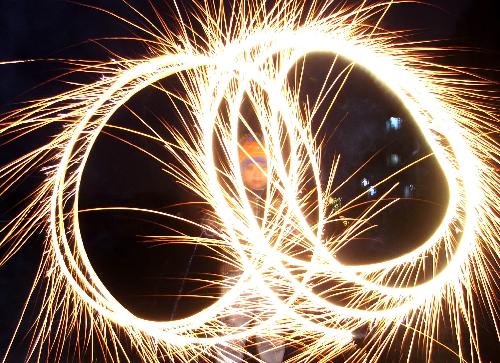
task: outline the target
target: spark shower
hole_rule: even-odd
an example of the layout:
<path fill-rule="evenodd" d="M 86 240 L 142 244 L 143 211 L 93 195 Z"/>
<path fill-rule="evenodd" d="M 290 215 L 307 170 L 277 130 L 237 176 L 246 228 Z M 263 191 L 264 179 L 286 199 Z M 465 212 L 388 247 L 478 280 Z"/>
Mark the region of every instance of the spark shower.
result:
<path fill-rule="evenodd" d="M 144 18 L 144 28 L 121 17 L 131 28 L 140 28 L 151 53 L 141 59 L 118 58 L 108 62 L 68 61 L 77 71 L 104 75 L 93 83 L 79 84 L 57 96 L 36 100 L 2 117 L 0 135 L 15 140 L 52 125 L 64 126 L 49 142 L 0 167 L 0 193 L 6 193 L 29 173 L 43 170 L 45 177 L 36 187 L 20 212 L 3 230 L 1 245 L 6 252 L 0 261 L 3 266 L 38 230 L 46 235 L 44 251 L 32 291 L 42 291 L 43 301 L 32 331 L 33 340 L 27 356 L 35 360 L 64 360 L 67 341 L 74 342 L 70 349 L 76 357 L 98 349 L 109 361 L 122 361 L 133 352 L 145 362 L 186 361 L 210 361 L 222 347 L 243 348 L 236 342 L 256 335 L 302 347 L 288 362 L 318 361 L 329 362 L 342 354 L 349 362 L 378 361 L 397 336 L 403 336 L 410 361 L 413 348 L 427 351 L 429 361 L 443 325 L 452 330 L 458 346 L 457 359 L 480 360 L 475 316 L 479 303 L 498 326 L 498 307 L 494 297 L 498 294 L 498 168 L 497 116 L 492 97 L 474 89 L 486 82 L 457 69 L 435 65 L 422 49 L 380 28 L 380 22 L 394 1 L 350 6 L 332 1 L 315 1 L 307 6 L 297 1 L 278 1 L 270 8 L 258 1 L 239 0 L 230 6 L 207 0 L 194 5 L 189 15 L 177 10 L 177 23 L 172 27 L 158 14 L 157 20 Z M 112 295 L 95 272 L 85 250 L 79 220 L 79 193 L 84 169 L 98 137 L 108 126 L 108 121 L 132 96 L 168 77 L 179 77 L 183 92 L 163 89 L 166 101 L 181 102 L 189 113 L 179 113 L 183 131 L 170 127 L 174 142 L 166 141 L 142 118 L 146 133 L 129 132 L 160 144 L 177 162 L 163 165 L 166 171 L 211 207 L 215 224 L 198 220 L 181 220 L 211 232 L 212 237 L 184 236 L 184 242 L 217 247 L 222 259 L 230 261 L 242 272 L 238 279 L 222 281 L 226 292 L 216 302 L 192 316 L 170 321 L 152 321 L 135 316 Z M 338 187 L 334 172 L 342 160 L 324 166 L 321 161 L 322 143 L 311 125 L 321 106 L 335 107 L 335 89 L 340 91 L 355 64 L 370 73 L 398 98 L 414 120 L 445 175 L 449 198 L 444 217 L 429 239 L 403 255 L 380 262 L 350 266 L 336 259 L 337 251 L 370 228 L 369 219 L 398 201 L 383 195 L 337 236 L 324 235 L 325 226 L 339 219 L 341 211 L 329 209 L 327 203 Z M 240 172 L 238 135 L 242 128 L 254 130 L 240 114 L 241 103 L 248 96 L 263 136 L 262 145 L 266 153 L 268 181 L 262 219 L 255 216 Z M 287 80 L 288 73 L 305 57 L 316 52 L 346 59 L 351 63 L 324 83 L 318 98 L 306 104 L 299 103 L 300 81 L 293 88 Z M 119 207 L 165 218 L 165 223 L 173 225 L 182 217 L 155 210 Z M 369 324 L 368 344 L 358 348 L 352 340 L 356 331 Z M 230 326 L 223 321 L 234 313 L 250 317 L 252 325 Z M 300 192 L 312 181 L 315 187 L 306 195 Z M 332 286 L 319 294 L 316 288 L 319 283 Z M 346 209 L 358 202 L 361 195 L 342 206 Z M 303 251 L 307 258 L 297 258 L 296 250 Z M 378 183 L 390 183 L 392 175 Z M 162 155 L 150 155 L 160 161 Z"/>

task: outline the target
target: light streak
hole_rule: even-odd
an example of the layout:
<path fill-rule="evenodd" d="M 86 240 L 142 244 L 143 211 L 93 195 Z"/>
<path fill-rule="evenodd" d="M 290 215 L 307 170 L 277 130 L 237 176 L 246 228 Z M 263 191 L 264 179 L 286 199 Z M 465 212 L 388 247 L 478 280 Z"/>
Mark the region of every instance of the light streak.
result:
<path fill-rule="evenodd" d="M 41 227 L 47 234 L 45 250 L 35 283 L 44 286 L 44 302 L 35 325 L 31 357 L 43 361 L 43 354 L 60 361 L 68 333 L 78 335 L 78 349 L 100 348 L 109 360 L 118 361 L 129 354 L 124 346 L 130 344 L 142 361 L 159 362 L 177 359 L 182 361 L 212 359 L 223 345 L 238 349 L 237 341 L 257 335 L 286 342 L 308 343 L 290 362 L 303 361 L 310 357 L 327 362 L 342 354 L 350 361 L 376 361 L 405 326 L 404 339 L 409 346 L 420 344 L 429 351 L 439 340 L 440 321 L 446 319 L 456 335 L 459 359 L 465 359 L 463 338 L 469 339 L 471 360 L 480 360 L 474 308 L 481 301 L 497 325 L 498 309 L 496 302 L 499 254 L 497 209 L 498 187 L 498 143 L 487 135 L 498 132 L 496 113 L 484 105 L 489 100 L 473 90 L 478 80 L 459 80 L 460 72 L 429 63 L 414 46 L 398 45 L 398 39 L 378 29 L 379 21 L 393 2 L 332 10 L 332 2 L 319 3 L 309 9 L 284 0 L 267 10 L 256 1 L 236 2 L 231 14 L 211 2 L 202 3 L 195 14 L 203 30 L 197 35 L 179 14 L 180 32 L 157 28 L 148 20 L 151 30 L 143 29 L 158 54 L 142 60 L 122 60 L 99 64 L 72 61 L 82 71 L 105 75 L 96 82 L 33 103 L 1 120 L 0 134 L 15 139 L 52 124 L 62 124 L 65 128 L 47 143 L 1 168 L 1 190 L 4 194 L 31 170 L 45 170 L 47 175 L 21 213 L 4 230 L 2 245 L 9 249 L 0 264 L 4 263 Z M 243 271 L 237 282 L 223 281 L 230 289 L 211 306 L 189 317 L 173 321 L 151 321 L 135 316 L 116 300 L 96 274 L 87 255 L 80 230 L 78 196 L 85 166 L 96 140 L 111 118 L 131 97 L 159 80 L 181 74 L 184 94 L 181 100 L 191 112 L 182 119 L 187 136 L 172 128 L 176 143 L 165 142 L 145 120 L 141 120 L 150 132 L 141 135 L 161 143 L 178 161 L 177 167 L 165 166 L 171 174 L 214 208 L 218 226 L 200 225 L 218 235 L 214 239 L 190 237 L 186 242 L 217 245 Z M 386 261 L 360 265 L 345 265 L 336 259 L 335 251 L 369 228 L 365 223 L 393 203 L 384 203 L 385 194 L 333 241 L 322 234 L 325 226 L 341 214 L 327 211 L 326 202 L 333 194 L 335 165 L 320 165 L 320 148 L 310 122 L 332 88 L 325 82 L 321 98 L 311 111 L 298 103 L 299 90 L 287 83 L 287 76 L 300 59 L 311 53 L 336 54 L 365 69 L 392 91 L 410 113 L 440 165 L 447 182 L 449 197 L 446 213 L 431 237 L 412 251 Z M 245 93 L 249 98 L 264 136 L 263 144 L 268 158 L 268 181 L 263 222 L 256 219 L 238 165 L 238 129 L 242 127 L 240 109 Z M 252 326 L 226 326 L 223 318 L 239 313 L 257 319 Z M 369 344 L 360 348 L 353 347 L 353 333 L 370 323 Z M 220 171 L 214 141 L 226 152 L 228 169 Z M 314 201 L 299 195 L 310 177 L 315 184 Z M 125 210 L 162 216 L 171 221 L 181 218 L 167 213 L 130 207 Z M 332 288 L 321 294 L 314 292 L 318 279 L 330 282 Z M 294 249 L 308 252 L 308 259 L 300 259 L 289 252 Z M 329 299 L 342 291 L 347 299 L 341 304 Z M 283 158 L 283 139 L 289 140 L 288 161 Z M 320 183 L 324 170 L 328 170 L 329 179 L 326 189 Z M 318 213 L 313 224 L 305 211 Z M 230 182 L 221 182 L 221 172 L 229 176 Z M 423 272 L 430 265 L 432 269 L 431 278 Z M 219 111 L 227 103 L 227 116 Z M 201 221 L 182 220 L 197 226 Z M 165 96 L 176 97 L 168 89 Z"/>

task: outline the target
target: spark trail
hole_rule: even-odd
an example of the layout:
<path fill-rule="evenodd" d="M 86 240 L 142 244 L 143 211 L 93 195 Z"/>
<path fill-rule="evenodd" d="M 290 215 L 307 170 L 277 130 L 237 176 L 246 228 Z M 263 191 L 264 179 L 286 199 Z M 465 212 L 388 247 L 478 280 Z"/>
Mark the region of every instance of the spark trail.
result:
<path fill-rule="evenodd" d="M 143 59 L 122 59 L 108 63 L 70 62 L 80 71 L 106 75 L 94 83 L 78 86 L 57 96 L 36 101 L 2 118 L 0 134 L 13 140 L 57 123 L 65 127 L 46 144 L 1 167 L 0 191 L 5 194 L 28 173 L 42 169 L 46 175 L 21 213 L 3 229 L 2 247 L 7 251 L 0 262 L 4 264 L 38 229 L 46 233 L 45 249 L 32 292 L 40 285 L 44 300 L 34 327 L 32 344 L 27 356 L 35 360 L 62 361 L 69 344 L 82 356 L 98 348 L 111 362 L 130 357 L 129 345 L 143 362 L 212 360 L 221 347 L 241 348 L 236 341 L 258 335 L 274 341 L 303 347 L 289 362 L 301 362 L 310 359 L 328 362 L 342 354 L 347 361 L 376 361 L 399 335 L 408 348 L 408 360 L 415 348 L 428 350 L 429 361 L 433 346 L 438 345 L 441 323 L 454 330 L 460 359 L 480 360 L 475 316 L 479 301 L 497 325 L 498 233 L 498 144 L 492 136 L 498 132 L 496 110 L 486 105 L 493 100 L 473 90 L 482 83 L 456 70 L 435 65 L 414 45 L 405 43 L 377 26 L 392 2 L 347 8 L 332 1 L 316 2 L 307 7 L 291 1 L 279 1 L 269 9 L 257 1 L 236 1 L 229 11 L 222 4 L 206 1 L 196 5 L 192 14 L 178 17 L 177 32 L 170 29 L 158 14 L 158 27 L 152 19 L 144 19 L 148 28 L 120 19 L 141 30 L 154 53 Z M 216 223 L 204 225 L 201 221 L 182 220 L 211 231 L 215 238 L 186 236 L 184 242 L 217 246 L 223 259 L 231 261 L 243 272 L 237 281 L 223 281 L 228 291 L 211 306 L 187 318 L 170 321 L 151 321 L 135 316 L 117 301 L 98 277 L 89 261 L 80 230 L 78 197 L 84 169 L 97 137 L 107 128 L 110 117 L 138 92 L 168 77 L 179 77 L 184 88 L 181 94 L 165 89 L 165 98 L 182 102 L 190 114 L 180 115 L 184 130 L 169 129 L 176 142 L 164 141 L 145 120 L 141 120 L 150 132 L 141 135 L 161 144 L 178 162 L 164 167 L 181 183 L 212 207 Z M 444 217 L 432 236 L 413 250 L 395 258 L 371 264 L 346 265 L 335 258 L 336 250 L 367 230 L 370 218 L 393 204 L 382 197 L 337 237 L 324 236 L 325 225 L 339 218 L 341 211 L 329 211 L 326 203 L 335 190 L 334 172 L 337 165 L 320 165 L 321 145 L 310 125 L 320 105 L 332 99 L 331 79 L 326 80 L 317 101 L 308 106 L 299 103 L 300 88 L 291 86 L 286 77 L 303 57 L 315 53 L 337 54 L 368 71 L 396 95 L 414 119 L 446 177 L 450 196 Z M 250 101 L 263 134 L 262 147 L 266 150 L 268 182 L 262 220 L 255 217 L 239 168 L 239 129 L 252 127 L 241 117 L 240 110 L 245 95 Z M 359 349 L 352 341 L 356 330 L 370 324 L 369 343 Z M 247 315 L 254 322 L 248 326 L 227 326 L 224 318 L 236 314 Z M 124 209 L 163 216 L 172 225 L 179 217 L 158 211 L 130 207 Z M 315 192 L 304 197 L 300 192 L 312 180 Z M 317 294 L 318 280 L 333 288 Z M 349 67 L 334 82 L 348 82 Z M 225 165 L 220 165 L 216 147 L 224 151 Z M 330 175 L 326 187 L 320 183 L 323 174 Z"/>

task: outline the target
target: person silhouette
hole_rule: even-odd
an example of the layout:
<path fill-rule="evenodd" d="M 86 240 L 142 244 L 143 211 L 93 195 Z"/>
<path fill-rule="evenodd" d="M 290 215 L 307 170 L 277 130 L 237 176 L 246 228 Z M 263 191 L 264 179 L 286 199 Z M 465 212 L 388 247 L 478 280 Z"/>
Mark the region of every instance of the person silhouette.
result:
<path fill-rule="evenodd" d="M 262 217 L 264 195 L 267 184 L 267 159 L 266 154 L 258 140 L 251 135 L 245 135 L 239 139 L 240 150 L 239 151 L 239 160 L 243 183 L 247 189 L 248 193 L 248 197 L 254 213 L 258 217 Z M 285 348 L 280 340 L 272 339 L 265 337 L 257 336 L 254 338 L 257 351 L 257 356 L 260 361 L 267 363 L 282 363 L 284 356 Z M 235 363 L 244 362 L 244 350 L 245 340 L 233 341 L 233 345 L 239 346 L 242 349 L 233 349 L 226 347 L 221 347 L 218 352 L 217 357 L 217 362 L 224 363 Z M 224 323 L 230 326 L 242 326 L 250 323 L 251 317 L 243 315 L 235 314 L 225 318 Z M 228 263 L 221 263 L 220 272 L 222 276 L 227 279 L 236 279 L 241 272 Z"/>

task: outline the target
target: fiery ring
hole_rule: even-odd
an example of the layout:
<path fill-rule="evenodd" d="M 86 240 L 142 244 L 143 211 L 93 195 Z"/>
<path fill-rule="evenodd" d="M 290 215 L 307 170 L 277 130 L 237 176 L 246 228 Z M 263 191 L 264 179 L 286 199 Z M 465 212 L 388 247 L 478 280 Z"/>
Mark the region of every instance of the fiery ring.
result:
<path fill-rule="evenodd" d="M 285 16 L 269 17 L 254 27 L 244 28 L 228 42 L 210 38 L 209 50 L 196 49 L 186 35 L 182 47 L 171 45 L 171 51 L 149 60 L 133 62 L 111 78 L 63 95 L 63 101 L 77 95 L 90 95 L 84 102 L 74 101 L 69 107 L 55 98 L 43 101 L 0 130 L 4 132 L 24 126 L 26 122 L 65 121 L 69 128 L 46 149 L 63 148 L 62 152 L 55 154 L 57 165 L 40 188 L 36 202 L 25 209 L 23 216 L 31 216 L 23 227 L 31 227 L 38 219 L 34 212 L 44 211 L 49 218 L 47 253 L 39 273 L 48 277 L 47 307 L 42 312 L 37 341 L 46 341 L 50 335 L 51 316 L 63 302 L 70 303 L 77 312 L 74 316 L 63 315 L 64 322 L 54 334 L 61 335 L 61 326 L 70 327 L 81 315 L 90 320 L 93 326 L 86 335 L 110 333 L 110 339 L 120 348 L 108 355 L 115 360 L 124 352 L 117 336 L 117 330 L 125 331 L 143 360 L 162 361 L 165 356 L 185 359 L 198 355 L 209 358 L 219 346 L 228 346 L 238 350 L 237 340 L 255 335 L 284 339 L 284 333 L 292 330 L 292 342 L 314 336 L 323 343 L 313 345 L 293 361 L 298 361 L 306 356 L 324 356 L 325 361 L 351 348 L 353 331 L 370 322 L 378 326 L 372 338 L 377 345 L 351 353 L 351 360 L 378 358 L 382 349 L 394 338 L 398 322 L 433 336 L 434 318 L 440 317 L 444 297 L 459 316 L 453 320 L 460 338 L 460 318 L 469 325 L 471 340 L 477 347 L 477 338 L 471 326 L 473 295 L 470 290 L 471 272 L 479 281 L 487 281 L 496 273 L 485 265 L 488 258 L 498 262 L 499 249 L 493 234 L 498 225 L 492 214 L 492 200 L 498 183 L 493 170 L 482 160 L 499 148 L 490 140 L 473 141 L 478 129 L 470 120 L 480 119 L 482 108 L 476 103 L 471 115 L 464 112 L 465 103 L 445 102 L 455 89 L 430 79 L 431 68 L 418 68 L 419 58 L 395 46 L 385 49 L 387 40 L 367 32 L 361 22 L 378 11 L 378 7 L 358 9 L 345 15 L 342 10 L 330 16 L 320 13 L 299 26 L 294 20 L 301 9 L 290 8 Z M 181 320 L 160 322 L 145 320 L 135 316 L 117 301 L 98 278 L 86 254 L 79 227 L 78 195 L 84 169 L 94 143 L 111 116 L 135 94 L 159 80 L 182 72 L 190 76 L 184 84 L 192 120 L 192 141 L 176 135 L 178 145 L 164 144 L 178 160 L 183 171 L 175 176 L 211 205 L 222 223 L 216 241 L 232 254 L 244 272 L 237 283 L 213 305 L 195 315 Z M 287 73 L 303 56 L 317 52 L 337 54 L 361 66 L 380 80 L 397 96 L 409 111 L 432 150 L 446 176 L 450 197 L 445 217 L 431 237 L 415 250 L 393 259 L 373 264 L 347 266 L 335 259 L 335 245 L 345 241 L 326 241 L 322 232 L 327 219 L 325 201 L 331 193 L 331 189 L 321 190 L 319 149 L 310 129 L 310 115 L 303 116 L 296 92 L 286 82 Z M 239 110 L 245 93 L 249 94 L 265 138 L 269 180 L 263 221 L 260 226 L 252 211 L 238 164 L 238 134 Z M 352 284 L 348 301 L 341 306 L 314 292 L 316 276 L 340 284 Z M 305 167 L 311 168 L 316 186 L 317 224 L 311 225 L 302 211 L 311 207 L 297 195 L 305 184 Z M 234 180 L 230 186 L 221 183 L 213 146 L 215 133 L 227 155 L 230 169 L 224 171 Z M 223 318 L 234 313 L 258 318 L 252 327 L 228 326 L 222 323 Z M 300 260 L 286 253 L 293 243 L 311 252 L 310 260 Z M 480 296 L 486 296 L 492 316 L 496 316 L 497 309 L 491 302 L 493 286 L 480 286 Z M 431 279 L 416 283 L 429 258 L 435 269 Z M 290 144 L 290 160 L 284 160 L 280 147 L 285 134 Z M 13 169 L 26 170 L 34 166 L 21 157 Z M 229 114 L 227 120 L 219 114 L 219 106 L 227 101 Z M 233 15 L 243 23 L 251 21 L 252 12 Z M 351 234 L 357 234 L 363 223 L 353 224 Z M 307 272 L 297 275 L 289 266 L 297 266 Z M 149 210 L 141 210 L 171 218 L 176 216 Z M 295 229 L 300 238 L 289 237 L 291 228 Z M 24 243 L 22 231 L 17 244 Z M 282 204 L 278 207 L 273 204 L 273 198 Z M 13 231 L 22 230 L 14 223 Z M 69 112 L 59 116 L 61 109 Z"/>

